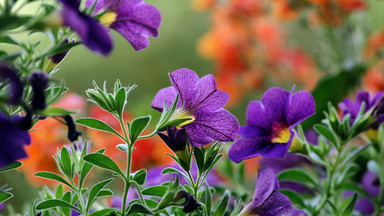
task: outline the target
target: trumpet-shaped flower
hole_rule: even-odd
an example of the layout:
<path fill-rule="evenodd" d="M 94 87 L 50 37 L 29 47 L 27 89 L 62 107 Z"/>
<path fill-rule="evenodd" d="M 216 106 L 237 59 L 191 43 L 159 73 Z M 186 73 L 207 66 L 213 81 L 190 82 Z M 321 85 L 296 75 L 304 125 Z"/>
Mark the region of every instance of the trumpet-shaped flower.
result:
<path fill-rule="evenodd" d="M 265 92 L 260 101 L 253 101 L 248 105 L 247 114 L 247 125 L 240 128 L 240 138 L 235 141 L 231 147 L 228 154 L 230 159 L 237 163 L 245 159 L 252 158 L 260 155 L 264 157 L 284 157 L 288 150 L 292 142 L 294 135 L 293 128 L 298 124 L 315 113 L 315 105 L 314 100 L 310 93 L 302 90 L 292 95 L 293 87 L 291 93 L 281 88 L 271 88 Z"/>
<path fill-rule="evenodd" d="M 291 206 L 292 202 L 283 194 L 277 191 L 279 189 L 279 185 L 275 174 L 273 170 L 269 168 L 264 168 L 259 170 L 258 174 L 258 178 L 256 187 L 254 197 L 251 203 L 247 206 L 240 212 L 239 216 L 272 216 L 270 215 L 279 216 L 305 216 L 304 211 L 295 208 Z"/>
<path fill-rule="evenodd" d="M 188 69 L 180 69 L 169 74 L 172 86 L 162 89 L 157 93 L 152 103 L 151 107 L 161 112 L 165 101 L 168 109 L 179 93 L 179 97 L 174 118 L 176 119 L 187 118 L 191 119 L 179 126 L 185 128 L 191 144 L 197 146 L 208 144 L 213 140 L 224 141 L 232 141 L 237 137 L 239 129 L 239 123 L 235 116 L 223 108 L 229 98 L 229 94 L 217 89 L 216 82 L 212 75 L 207 75 L 199 79 L 196 73 Z"/>
<path fill-rule="evenodd" d="M 106 28 L 102 25 L 95 19 L 79 11 L 80 1 L 78 0 L 59 0 L 63 4 L 62 17 L 64 25 L 68 26 L 79 35 L 83 42 L 87 47 L 93 51 L 99 52 L 104 55 L 108 55 L 112 51 L 113 45 L 112 39 L 109 34 Z"/>
<path fill-rule="evenodd" d="M 154 7 L 146 3 L 142 0 L 97 0 L 96 5 L 94 0 L 86 0 L 86 7 L 90 7 L 95 4 L 94 14 L 98 12 L 102 9 L 106 9 L 106 11 L 100 18 L 101 23 L 118 32 L 131 43 L 135 50 L 140 50 L 148 47 L 149 43 L 148 36 L 158 37 L 158 31 L 161 21 L 160 12 Z"/>
<path fill-rule="evenodd" d="M 6 167 L 14 162 L 19 159 L 27 157 L 27 155 L 24 149 L 24 145 L 29 145 L 31 141 L 30 137 L 28 133 L 25 129 L 19 127 L 23 127 L 25 125 L 19 125 L 22 119 L 16 116 L 10 119 L 2 113 L 0 113 L 0 135 L 1 139 L 0 146 L 0 168 Z"/>

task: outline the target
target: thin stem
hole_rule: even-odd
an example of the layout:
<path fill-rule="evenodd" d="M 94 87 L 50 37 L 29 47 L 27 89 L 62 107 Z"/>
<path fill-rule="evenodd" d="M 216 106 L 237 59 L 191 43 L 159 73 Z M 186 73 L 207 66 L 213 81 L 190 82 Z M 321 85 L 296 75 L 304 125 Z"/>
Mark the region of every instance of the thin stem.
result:
<path fill-rule="evenodd" d="M 137 191 L 139 195 L 140 199 L 143 204 L 145 204 L 145 202 L 141 191 L 140 187 L 137 182 L 133 181 L 134 186 L 137 188 Z"/>
<path fill-rule="evenodd" d="M 155 129 L 152 133 L 147 135 L 140 136 L 136 139 L 139 140 L 149 138 L 150 138 L 156 135 L 157 133 L 157 129 Z"/>

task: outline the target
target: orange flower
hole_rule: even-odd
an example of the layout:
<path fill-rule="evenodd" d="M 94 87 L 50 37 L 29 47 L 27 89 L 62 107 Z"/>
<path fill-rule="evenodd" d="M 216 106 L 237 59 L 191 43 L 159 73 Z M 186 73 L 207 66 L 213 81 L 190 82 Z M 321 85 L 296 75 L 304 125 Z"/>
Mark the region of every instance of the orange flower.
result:
<path fill-rule="evenodd" d="M 383 91 L 384 91 L 384 62 L 382 61 L 379 62 L 367 71 L 366 75 L 365 75 L 363 83 L 367 90 L 374 92 Z"/>

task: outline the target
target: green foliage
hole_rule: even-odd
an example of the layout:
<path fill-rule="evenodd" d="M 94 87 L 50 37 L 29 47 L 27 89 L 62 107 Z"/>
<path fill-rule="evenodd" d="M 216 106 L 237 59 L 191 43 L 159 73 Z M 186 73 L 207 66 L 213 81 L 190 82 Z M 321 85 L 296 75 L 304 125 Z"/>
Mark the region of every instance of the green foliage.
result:
<path fill-rule="evenodd" d="M 150 120 L 151 120 L 151 116 L 145 116 L 143 117 L 135 118 L 130 125 L 129 130 L 129 134 L 131 143 L 134 143 L 139 136 L 149 124 Z"/>

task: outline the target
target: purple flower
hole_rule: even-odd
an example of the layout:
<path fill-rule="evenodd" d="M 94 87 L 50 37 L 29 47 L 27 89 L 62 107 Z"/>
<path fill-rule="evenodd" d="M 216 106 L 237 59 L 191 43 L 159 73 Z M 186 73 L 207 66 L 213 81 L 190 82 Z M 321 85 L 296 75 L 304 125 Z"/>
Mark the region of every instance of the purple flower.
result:
<path fill-rule="evenodd" d="M 384 92 L 377 92 L 375 96 L 371 98 L 370 93 L 365 91 L 361 91 L 357 93 L 354 103 L 351 99 L 347 98 L 342 101 L 344 102 L 339 103 L 339 107 L 343 113 L 343 116 L 347 115 L 345 114 L 350 114 L 351 118 L 351 124 L 353 124 L 360 110 L 363 103 L 364 102 L 365 103 L 365 107 L 364 112 L 365 113 L 369 110 L 373 109 L 379 102 L 384 96 Z M 384 116 L 379 116 L 377 120 L 372 124 L 372 127 L 378 127 L 380 123 L 384 122 Z"/>
<path fill-rule="evenodd" d="M 200 79 L 194 71 L 185 68 L 174 71 L 169 75 L 173 86 L 162 89 L 157 93 L 152 103 L 151 107 L 161 112 L 163 109 L 164 101 L 169 109 L 177 94 L 180 96 L 174 118 L 176 119 L 185 118 L 191 118 L 192 120 L 186 122 L 181 125 L 186 131 L 189 137 L 190 143 L 194 146 L 199 146 L 209 144 L 213 139 L 219 141 L 232 141 L 237 137 L 239 129 L 239 123 L 235 116 L 223 108 L 229 98 L 229 94 L 217 89 L 215 78 L 210 74 L 205 76 Z"/>
<path fill-rule="evenodd" d="M 158 133 L 158 134 L 160 137 L 173 152 L 177 153 L 186 149 L 186 145 L 187 141 L 186 133 L 185 129 L 181 129 L 177 130 L 178 129 L 174 126 L 172 127 L 168 127 L 167 130 L 167 135 L 166 135 L 162 133 Z"/>
<path fill-rule="evenodd" d="M 17 72 L 14 68 L 3 62 L 0 62 L 0 80 L 8 80 L 10 84 L 10 88 L 8 102 L 11 104 L 15 104 L 19 102 L 21 100 L 23 92 L 23 85 L 18 75 L 17 76 Z"/>
<path fill-rule="evenodd" d="M 11 118 L 11 119 L 2 113 L 0 113 L 0 135 L 1 139 L 0 144 L 0 168 L 5 167 L 11 164 L 20 159 L 27 157 L 27 155 L 24 149 L 24 145 L 30 145 L 31 141 L 28 131 L 20 128 L 17 124 L 20 122 L 21 118 L 17 116 Z"/>
<path fill-rule="evenodd" d="M 279 189 L 279 185 L 275 174 L 273 170 L 268 168 L 259 169 L 257 183 L 254 197 L 251 203 L 247 206 L 240 212 L 239 216 L 268 216 L 272 215 L 277 216 L 303 216 L 305 215 L 304 211 L 295 208 L 291 206 L 292 202 L 283 194 L 277 191 Z"/>
<path fill-rule="evenodd" d="M 247 125 L 240 128 L 240 138 L 235 141 L 231 147 L 228 154 L 230 159 L 237 163 L 245 159 L 252 158 L 260 155 L 264 157 L 284 157 L 288 150 L 292 142 L 294 135 L 293 128 L 298 124 L 315 113 L 315 105 L 314 100 L 310 93 L 303 91 L 292 94 L 293 89 L 289 92 L 280 88 L 271 88 L 264 93 L 261 101 L 253 101 L 249 103 L 247 111 Z"/>
<path fill-rule="evenodd" d="M 79 35 L 83 42 L 88 48 L 92 50 L 100 53 L 104 55 L 108 55 L 112 51 L 113 43 L 111 38 L 106 28 L 102 25 L 95 19 L 79 11 L 80 1 L 78 0 L 59 0 L 63 5 L 62 16 L 64 25 L 68 26 Z"/>
<path fill-rule="evenodd" d="M 148 47 L 149 43 L 148 36 L 158 37 L 158 31 L 161 21 L 160 12 L 154 7 L 146 3 L 142 0 L 97 0 L 95 7 L 94 13 L 96 13 L 102 9 L 106 9 L 108 11 L 100 17 L 100 21 L 105 24 L 110 28 L 115 30 L 118 32 L 131 43 L 135 50 L 140 50 Z M 96 0 L 86 0 L 86 7 L 91 7 Z"/>

